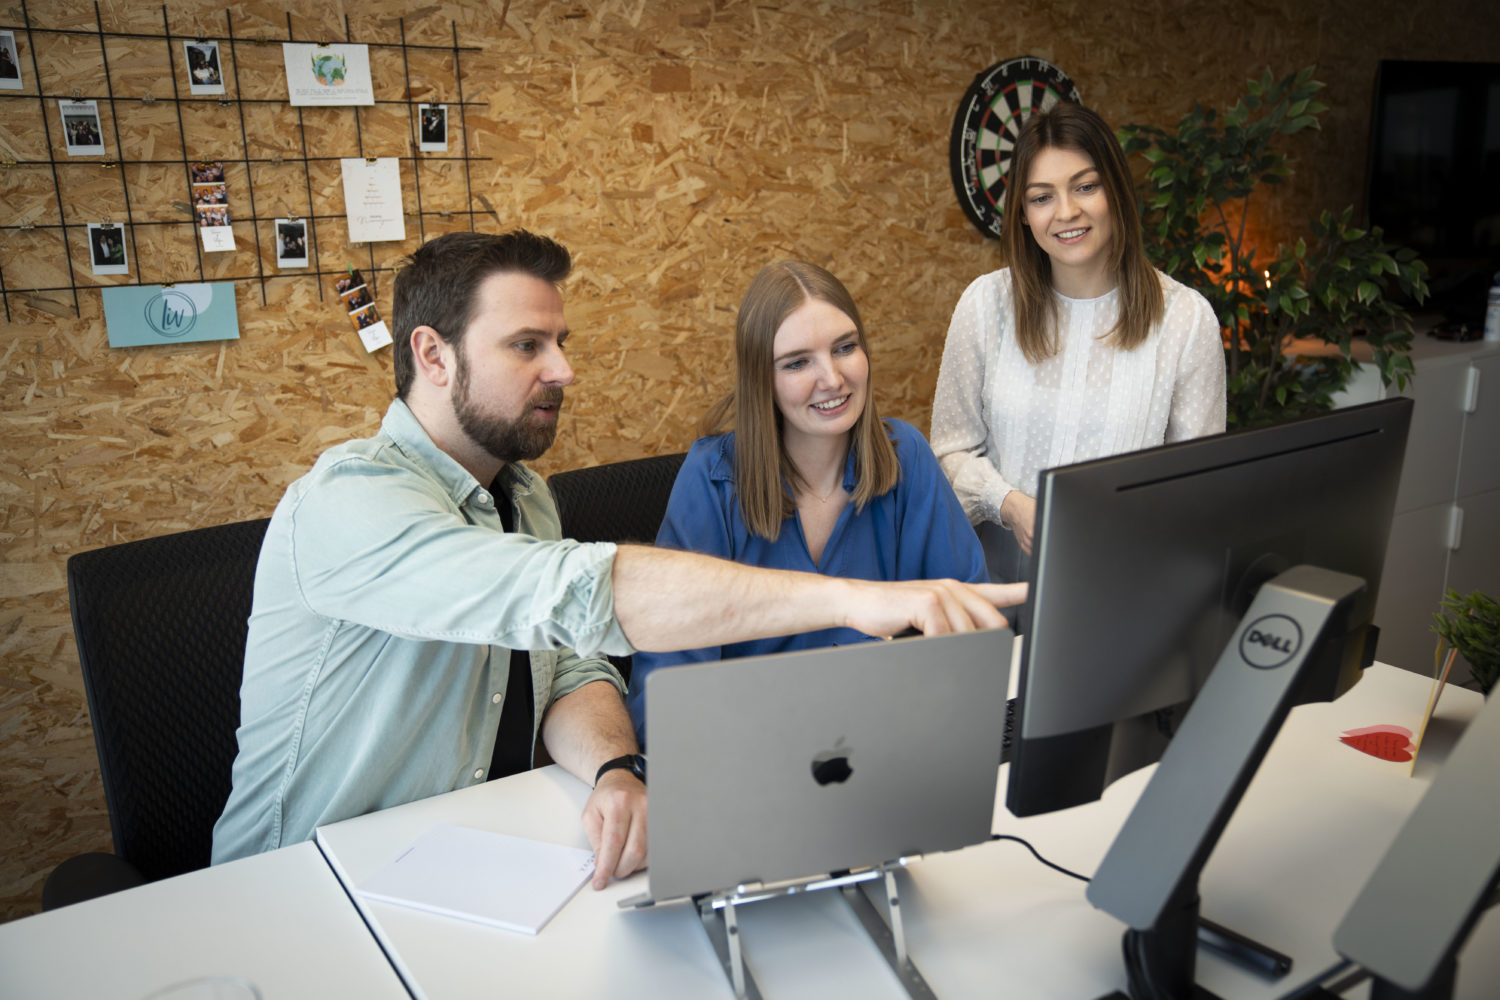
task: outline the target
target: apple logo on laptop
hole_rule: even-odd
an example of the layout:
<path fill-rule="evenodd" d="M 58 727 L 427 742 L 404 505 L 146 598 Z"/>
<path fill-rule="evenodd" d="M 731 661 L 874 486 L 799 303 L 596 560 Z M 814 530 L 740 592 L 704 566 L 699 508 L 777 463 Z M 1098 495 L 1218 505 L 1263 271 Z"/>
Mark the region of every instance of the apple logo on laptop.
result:
<path fill-rule="evenodd" d="M 812 775 L 819 786 L 846 782 L 852 774 L 852 768 L 848 759 L 853 749 L 846 746 L 844 737 L 840 736 L 832 749 L 819 752 L 813 759 L 811 766 Z"/>

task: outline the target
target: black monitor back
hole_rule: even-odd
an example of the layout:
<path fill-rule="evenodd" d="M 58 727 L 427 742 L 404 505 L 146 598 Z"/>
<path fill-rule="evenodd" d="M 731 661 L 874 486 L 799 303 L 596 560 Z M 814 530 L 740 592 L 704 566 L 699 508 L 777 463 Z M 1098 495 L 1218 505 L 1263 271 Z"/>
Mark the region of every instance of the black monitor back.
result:
<path fill-rule="evenodd" d="M 1260 584 L 1293 565 L 1308 564 L 1360 576 L 1368 584 L 1348 616 L 1353 624 L 1372 621 L 1412 407 L 1409 399 L 1393 399 L 1280 425 L 1216 436 L 1046 471 L 1041 476 L 1031 584 L 1033 618 L 1025 642 L 1019 686 L 1020 722 L 1012 762 L 1006 804 L 1015 815 L 1030 815 L 1094 801 L 1112 781 L 1159 758 L 1183 709 L 1199 690 Z"/>

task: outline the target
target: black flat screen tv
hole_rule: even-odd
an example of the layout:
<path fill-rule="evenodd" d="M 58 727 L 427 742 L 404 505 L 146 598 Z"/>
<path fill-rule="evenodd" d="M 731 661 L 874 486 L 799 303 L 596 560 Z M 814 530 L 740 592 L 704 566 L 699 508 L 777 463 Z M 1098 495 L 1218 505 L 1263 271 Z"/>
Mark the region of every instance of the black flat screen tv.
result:
<path fill-rule="evenodd" d="M 1381 226 L 1388 241 L 1414 249 L 1428 265 L 1431 296 L 1423 311 L 1439 311 L 1449 320 L 1482 325 L 1488 289 L 1500 263 L 1500 62 L 1385 61 L 1377 69 L 1367 163 L 1366 212 L 1369 224 Z"/>

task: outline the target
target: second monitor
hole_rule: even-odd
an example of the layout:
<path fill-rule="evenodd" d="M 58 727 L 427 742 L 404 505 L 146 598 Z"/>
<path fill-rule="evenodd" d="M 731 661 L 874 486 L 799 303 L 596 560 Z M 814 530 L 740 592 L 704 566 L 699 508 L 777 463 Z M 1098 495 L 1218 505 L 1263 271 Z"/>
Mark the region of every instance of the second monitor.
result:
<path fill-rule="evenodd" d="M 1191 996 L 1198 911 L 1197 876 L 1291 704 L 1337 697 L 1373 658 L 1373 615 L 1411 414 L 1411 400 L 1396 399 L 1268 428 L 1213 437 L 1046 471 L 1041 481 L 1032 583 L 1033 615 L 1019 678 L 1020 732 L 1013 748 L 1007 804 L 1015 815 L 1030 815 L 1094 801 L 1111 781 L 1160 758 L 1162 762 L 1089 886 L 1090 901 L 1131 925 L 1125 948 L 1136 998 Z"/>
<path fill-rule="evenodd" d="M 1361 577 L 1367 586 L 1355 599 L 1349 617 L 1362 624 L 1372 621 L 1412 407 L 1410 399 L 1397 398 L 1272 427 L 1211 437 L 1046 471 L 1039 490 L 1036 541 L 1031 583 L 1033 614 L 1019 677 L 1020 724 L 1006 803 L 1020 817 L 1095 801 L 1110 782 L 1159 758 L 1186 706 L 1198 692 L 1261 584 L 1294 565 L 1307 564 Z"/>

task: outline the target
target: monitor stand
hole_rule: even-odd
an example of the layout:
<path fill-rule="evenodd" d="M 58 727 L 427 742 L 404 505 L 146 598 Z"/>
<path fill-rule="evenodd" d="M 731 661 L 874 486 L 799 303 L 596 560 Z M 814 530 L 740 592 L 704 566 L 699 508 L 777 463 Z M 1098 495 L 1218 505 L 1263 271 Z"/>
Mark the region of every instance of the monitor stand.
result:
<path fill-rule="evenodd" d="M 1369 659 L 1360 642 L 1345 641 L 1349 603 L 1366 585 L 1360 578 L 1309 566 L 1296 566 L 1262 585 L 1163 755 L 1161 762 L 1101 863 L 1085 894 L 1092 904 L 1129 924 L 1123 946 L 1134 1000 L 1184 1000 L 1215 996 L 1195 984 L 1199 874 L 1292 705 L 1306 701 L 1331 700 L 1352 684 Z"/>
<path fill-rule="evenodd" d="M 745 964 L 736 911 L 739 906 L 767 899 L 837 888 L 912 1000 L 935 1000 L 935 995 L 908 956 L 894 873 L 921 858 L 914 855 L 865 869 L 766 885 L 752 884 L 694 898 L 700 920 L 737 998 L 744 1000 L 760 1000 L 762 995 Z M 888 922 L 860 888 L 860 883 L 882 879 L 890 914 Z"/>

